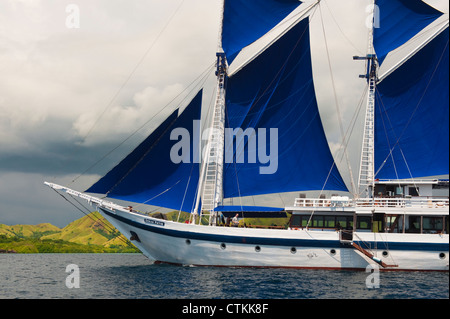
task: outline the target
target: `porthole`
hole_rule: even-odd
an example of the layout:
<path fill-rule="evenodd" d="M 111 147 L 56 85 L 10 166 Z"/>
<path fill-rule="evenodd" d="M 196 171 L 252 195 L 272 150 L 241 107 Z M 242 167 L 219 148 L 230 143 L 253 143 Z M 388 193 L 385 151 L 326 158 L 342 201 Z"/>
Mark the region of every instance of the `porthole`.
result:
<path fill-rule="evenodd" d="M 446 254 L 444 253 L 440 253 L 439 256 L 440 259 L 445 259 L 446 258 Z"/>
<path fill-rule="evenodd" d="M 222 250 L 225 250 L 226 248 L 226 244 L 224 243 L 223 242 L 220 246 Z"/>
<path fill-rule="evenodd" d="M 382 254 L 383 257 L 385 258 L 389 256 L 389 252 L 387 251 L 383 251 Z"/>
<path fill-rule="evenodd" d="M 260 252 L 261 251 L 261 247 L 260 246 L 256 246 L 255 249 L 256 252 Z"/>
<path fill-rule="evenodd" d="M 292 247 L 290 250 L 290 251 L 292 254 L 296 254 L 297 250 L 295 247 Z"/>
<path fill-rule="evenodd" d="M 191 245 L 191 241 L 188 239 L 186 239 L 186 243 L 187 245 Z"/>
<path fill-rule="evenodd" d="M 336 250 L 334 249 L 332 249 L 331 248 L 330 253 L 332 256 L 336 255 Z"/>

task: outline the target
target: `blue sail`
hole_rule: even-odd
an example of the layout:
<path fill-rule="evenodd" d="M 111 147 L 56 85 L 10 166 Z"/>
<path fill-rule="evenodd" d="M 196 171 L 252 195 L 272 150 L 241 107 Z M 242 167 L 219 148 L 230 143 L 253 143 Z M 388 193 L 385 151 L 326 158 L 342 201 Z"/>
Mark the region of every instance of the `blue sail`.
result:
<path fill-rule="evenodd" d="M 180 163 L 176 163 L 171 157 L 171 152 L 178 141 L 171 139 L 171 134 L 177 129 L 184 129 L 192 137 L 198 136 L 199 128 L 193 125 L 199 123 L 201 113 L 202 90 L 186 108 L 182 114 L 177 117 L 178 109 L 170 116 L 143 142 L 117 166 L 85 192 L 107 194 L 108 197 L 123 200 L 190 212 L 195 198 L 199 177 L 198 143 L 190 140 L 190 149 Z"/>
<path fill-rule="evenodd" d="M 274 27 L 299 6 L 301 2 L 297 0 L 225 0 L 222 33 L 222 46 L 230 65 L 241 49 L 249 45 L 261 37 Z"/>
<path fill-rule="evenodd" d="M 379 25 L 375 25 L 374 32 L 374 46 L 380 66 L 390 51 L 394 50 L 403 45 L 436 19 L 443 14 L 420 0 L 376 0 L 375 2 L 379 9 L 375 12 L 380 16 L 375 20 L 379 22 Z"/>
<path fill-rule="evenodd" d="M 310 50 L 309 23 L 308 19 L 304 19 L 255 59 L 236 74 L 229 78 L 228 82 L 226 102 L 226 136 L 224 180 L 224 198 L 306 190 L 348 190 L 335 166 L 323 129 L 318 109 L 313 82 Z M 276 146 L 276 156 L 269 162 L 262 155 L 273 155 Z M 244 132 L 254 134 L 231 134 L 236 129 L 240 129 Z"/>
<path fill-rule="evenodd" d="M 449 49 L 448 45 L 449 37 L 448 27 L 417 53 L 386 78 L 378 84 L 377 89 L 375 119 L 375 164 L 377 173 L 376 178 L 387 179 L 422 177 L 445 174 L 449 174 Z"/>

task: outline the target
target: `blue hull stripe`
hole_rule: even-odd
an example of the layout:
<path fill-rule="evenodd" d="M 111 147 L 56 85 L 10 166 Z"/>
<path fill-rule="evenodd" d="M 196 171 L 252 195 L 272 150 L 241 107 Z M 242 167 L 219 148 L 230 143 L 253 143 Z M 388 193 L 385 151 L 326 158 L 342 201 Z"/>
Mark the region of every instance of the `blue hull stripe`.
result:
<path fill-rule="evenodd" d="M 207 234 L 192 232 L 174 230 L 161 227 L 157 227 L 137 222 L 114 214 L 103 209 L 100 209 L 107 215 L 119 221 L 134 227 L 151 232 L 171 237 L 214 242 L 225 243 L 278 246 L 295 247 L 330 248 L 335 248 L 348 247 L 353 249 L 353 246 L 343 246 L 339 240 L 316 240 L 277 238 L 251 237 L 211 234 Z M 444 252 L 449 251 L 449 244 L 431 243 L 423 243 L 375 242 L 364 242 L 364 244 L 368 244 L 372 247 L 377 247 L 378 250 L 393 250 L 426 251 L 435 251 Z"/>

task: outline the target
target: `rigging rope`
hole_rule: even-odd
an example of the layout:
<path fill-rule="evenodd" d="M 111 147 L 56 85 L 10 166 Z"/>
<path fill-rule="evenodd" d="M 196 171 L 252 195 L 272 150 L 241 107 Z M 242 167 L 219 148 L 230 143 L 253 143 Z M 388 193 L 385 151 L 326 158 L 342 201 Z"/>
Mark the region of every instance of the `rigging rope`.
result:
<path fill-rule="evenodd" d="M 112 233 L 116 232 L 117 231 L 114 227 L 109 225 L 102 222 L 99 218 L 95 219 L 92 211 L 87 208 L 77 200 L 77 199 L 70 195 L 79 205 L 85 209 L 88 213 L 84 212 L 83 209 L 82 209 L 72 202 L 65 196 L 63 194 L 52 188 L 55 192 L 71 205 L 74 207 L 84 215 L 96 223 L 98 223 L 102 225 L 106 230 Z M 115 238 L 117 238 L 128 246 L 134 248 L 134 247 L 128 240 L 124 238 L 124 234 L 123 236 L 122 234 Z"/>

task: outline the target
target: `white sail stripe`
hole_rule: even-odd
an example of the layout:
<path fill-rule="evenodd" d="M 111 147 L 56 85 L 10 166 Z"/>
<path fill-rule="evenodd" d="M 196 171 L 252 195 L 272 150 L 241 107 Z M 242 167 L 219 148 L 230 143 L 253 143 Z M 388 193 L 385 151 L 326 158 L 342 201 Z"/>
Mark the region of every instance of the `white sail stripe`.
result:
<path fill-rule="evenodd" d="M 396 63 L 386 71 L 380 76 L 379 75 L 378 84 L 400 67 L 421 50 L 447 28 L 449 27 L 449 21 L 447 17 L 447 20 L 442 23 L 435 31 L 417 46 L 407 55 L 402 59 Z M 396 50 L 403 48 L 410 45 L 425 34 L 425 31 L 423 31 L 417 35 L 410 40 L 402 46 Z M 386 57 L 389 58 L 389 57 L 392 52 Z"/>

